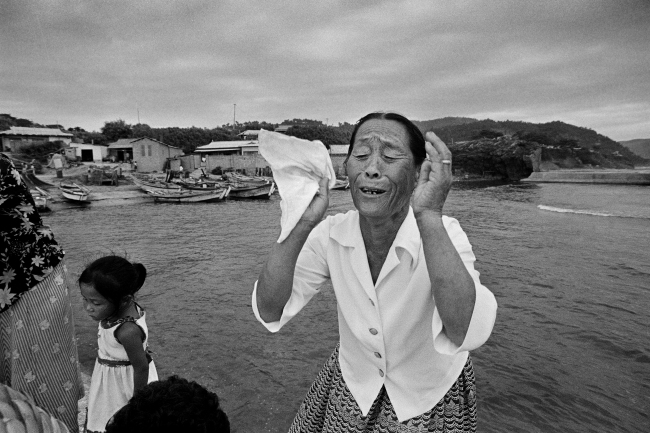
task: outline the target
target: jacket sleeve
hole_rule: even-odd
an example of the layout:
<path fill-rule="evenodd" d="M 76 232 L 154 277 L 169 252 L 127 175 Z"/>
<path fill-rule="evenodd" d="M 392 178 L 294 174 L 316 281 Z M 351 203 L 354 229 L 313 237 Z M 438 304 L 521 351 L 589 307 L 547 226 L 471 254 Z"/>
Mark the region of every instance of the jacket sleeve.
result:
<path fill-rule="evenodd" d="M 476 298 L 471 320 L 463 343 L 459 347 L 449 339 L 444 330 L 442 320 L 436 307 L 433 314 L 432 327 L 434 343 L 434 348 L 440 353 L 448 355 L 454 355 L 460 352 L 476 349 L 486 342 L 492 331 L 496 319 L 497 303 L 495 298 L 491 291 L 480 283 L 479 272 L 475 270 L 474 265 L 475 259 L 470 242 L 456 219 L 443 217 L 445 227 L 450 238 L 474 282 L 476 293 Z"/>
<path fill-rule="evenodd" d="M 256 301 L 257 287 L 257 281 L 255 282 L 252 297 L 252 306 L 255 317 L 271 332 L 277 332 L 302 309 L 329 279 L 329 270 L 326 259 L 326 247 L 329 240 L 329 226 L 328 221 L 324 220 L 311 232 L 299 255 L 294 272 L 294 277 L 291 295 L 284 307 L 280 320 L 268 323 L 261 318 Z"/>

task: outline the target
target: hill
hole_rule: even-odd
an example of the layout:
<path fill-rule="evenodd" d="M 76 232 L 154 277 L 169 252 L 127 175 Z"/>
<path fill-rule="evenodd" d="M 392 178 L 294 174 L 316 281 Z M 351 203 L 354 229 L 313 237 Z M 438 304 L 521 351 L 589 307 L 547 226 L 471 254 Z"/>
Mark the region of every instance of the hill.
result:
<path fill-rule="evenodd" d="M 557 121 L 538 124 L 519 121 L 496 121 L 488 119 L 456 125 L 451 125 L 429 129 L 434 131 L 444 142 L 449 143 L 505 136 L 541 144 L 550 149 L 555 148 L 585 150 L 592 154 L 603 156 L 598 158 L 599 166 L 603 168 L 623 168 L 648 163 L 645 159 L 632 152 L 628 148 L 593 130 Z"/>
<path fill-rule="evenodd" d="M 476 119 L 464 117 L 446 117 L 437 119 L 422 121 L 412 121 L 423 133 L 437 128 L 442 128 L 450 126 L 462 125 L 479 121 Z"/>
<path fill-rule="evenodd" d="M 650 139 L 632 139 L 634 140 L 619 141 L 619 143 L 637 155 L 650 160 Z"/>

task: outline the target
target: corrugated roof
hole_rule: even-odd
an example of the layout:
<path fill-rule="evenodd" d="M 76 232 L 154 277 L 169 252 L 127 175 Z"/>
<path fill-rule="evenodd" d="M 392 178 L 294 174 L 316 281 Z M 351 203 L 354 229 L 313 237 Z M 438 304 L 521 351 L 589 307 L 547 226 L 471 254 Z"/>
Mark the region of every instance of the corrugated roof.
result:
<path fill-rule="evenodd" d="M 121 138 L 123 139 L 118 139 L 116 142 L 109 144 L 108 148 L 111 149 L 116 149 L 131 148 L 134 146 L 131 144 L 139 139 L 129 138 Z"/>
<path fill-rule="evenodd" d="M 197 152 L 218 151 L 236 150 L 247 147 L 258 147 L 258 143 L 257 139 L 252 141 L 214 141 L 206 145 L 198 147 L 194 150 Z"/>
<path fill-rule="evenodd" d="M 241 133 L 238 134 L 238 136 L 256 135 L 256 136 L 259 135 L 260 130 L 246 130 Z"/>
<path fill-rule="evenodd" d="M 47 136 L 72 137 L 74 134 L 64 132 L 58 129 L 50 128 L 40 128 L 22 127 L 18 127 L 12 126 L 9 130 L 0 132 L 0 135 L 17 135 L 40 136 Z"/>
<path fill-rule="evenodd" d="M 134 143 L 143 140 L 148 140 L 172 148 L 179 149 L 179 147 L 166 144 L 158 140 L 148 137 L 142 137 L 138 138 L 128 138 L 118 139 L 116 142 L 109 144 L 108 149 L 117 149 L 132 148 Z"/>

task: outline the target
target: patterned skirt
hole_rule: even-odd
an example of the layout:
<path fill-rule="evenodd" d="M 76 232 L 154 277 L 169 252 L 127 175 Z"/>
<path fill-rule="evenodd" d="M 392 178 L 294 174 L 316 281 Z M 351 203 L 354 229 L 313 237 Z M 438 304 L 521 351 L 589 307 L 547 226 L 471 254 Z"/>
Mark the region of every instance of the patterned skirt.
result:
<path fill-rule="evenodd" d="M 475 381 L 471 359 L 469 357 L 458 379 L 444 397 L 431 409 L 425 413 L 402 422 L 398 420 L 385 388 L 382 388 L 366 416 L 362 415 L 359 407 L 344 381 L 338 360 L 339 350 L 338 344 L 309 390 L 288 433 L 393 433 L 438 432 L 457 433 L 476 432 L 476 398 Z"/>
<path fill-rule="evenodd" d="M 66 277 L 65 265 L 61 262 L 46 278 L 23 295 L 19 301 L 0 314 L 0 381 L 17 390 L 32 396 L 37 405 L 64 422 L 71 432 L 78 432 L 77 412 L 78 408 L 78 401 L 83 395 L 83 388 L 80 378 L 72 312 Z"/>

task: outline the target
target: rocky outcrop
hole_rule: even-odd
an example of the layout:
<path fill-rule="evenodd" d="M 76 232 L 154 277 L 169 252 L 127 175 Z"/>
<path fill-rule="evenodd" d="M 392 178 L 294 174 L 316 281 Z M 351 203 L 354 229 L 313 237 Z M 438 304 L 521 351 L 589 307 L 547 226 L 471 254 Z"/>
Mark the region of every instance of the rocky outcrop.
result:
<path fill-rule="evenodd" d="M 448 146 L 452 152 L 454 161 L 453 165 L 455 174 L 460 175 L 464 174 L 495 177 L 511 180 L 518 180 L 529 177 L 531 173 L 562 169 L 587 168 L 633 168 L 633 166 L 621 156 L 614 154 L 606 156 L 596 150 L 579 147 L 553 146 L 545 145 L 508 136 L 504 136 L 493 139 L 485 138 L 481 139 L 454 143 Z"/>

